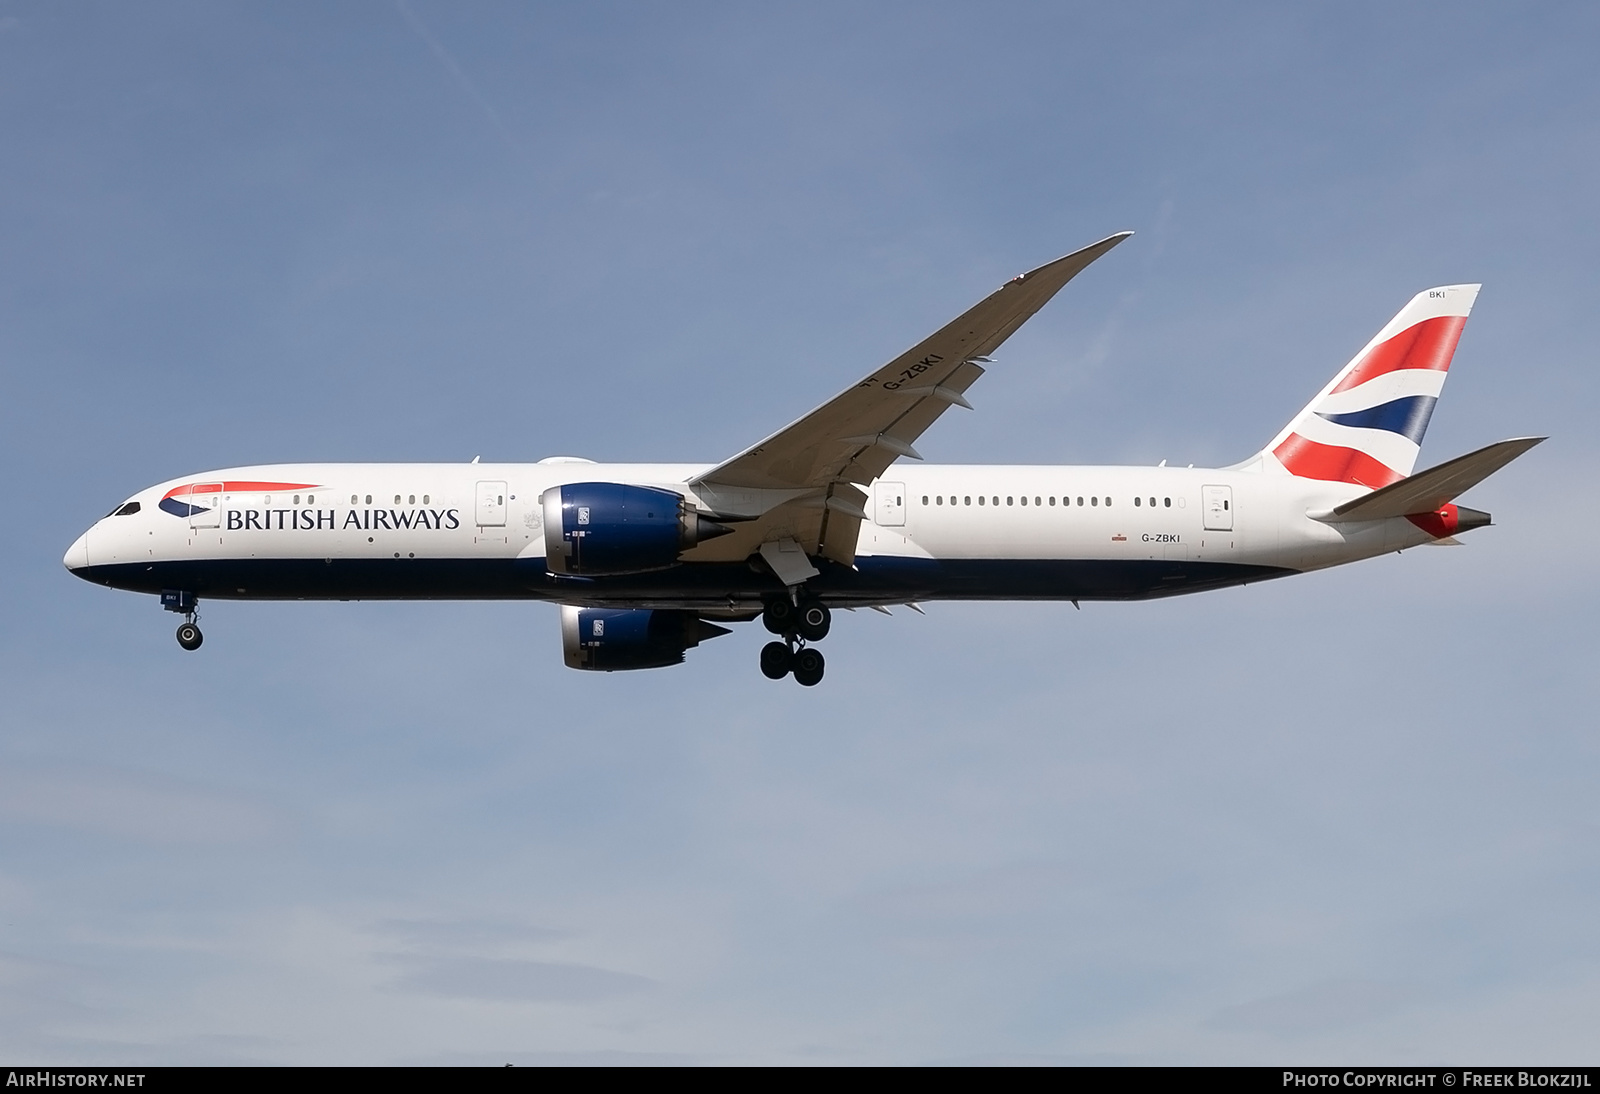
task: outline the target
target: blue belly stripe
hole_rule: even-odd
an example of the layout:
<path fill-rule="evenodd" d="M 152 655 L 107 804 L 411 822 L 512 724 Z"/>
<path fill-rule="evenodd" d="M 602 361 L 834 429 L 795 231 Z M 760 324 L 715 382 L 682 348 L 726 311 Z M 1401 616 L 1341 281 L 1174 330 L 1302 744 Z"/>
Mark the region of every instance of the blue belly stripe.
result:
<path fill-rule="evenodd" d="M 160 561 L 99 566 L 72 571 L 87 580 L 133 591 L 185 590 L 205 599 L 528 599 L 622 607 L 726 606 L 730 598 L 759 604 L 760 597 L 784 592 L 777 580 L 742 563 L 693 563 L 664 571 L 574 583 L 545 573 L 544 559 L 267 559 L 245 558 Z M 858 556 L 856 569 L 829 564 L 807 586 L 814 595 L 835 606 L 920 600 L 1139 600 L 1243 584 L 1294 573 L 1281 567 L 1203 561 L 1140 559 L 929 559 L 894 556 Z"/>

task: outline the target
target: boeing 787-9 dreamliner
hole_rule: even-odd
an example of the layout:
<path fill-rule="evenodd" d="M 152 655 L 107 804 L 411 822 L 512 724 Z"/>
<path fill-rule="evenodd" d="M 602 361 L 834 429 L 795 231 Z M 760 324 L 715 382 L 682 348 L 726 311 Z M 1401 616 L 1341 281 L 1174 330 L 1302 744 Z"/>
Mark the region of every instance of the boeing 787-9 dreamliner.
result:
<path fill-rule="evenodd" d="M 214 470 L 162 482 L 134 494 L 74 541 L 63 561 L 72 574 L 108 587 L 158 595 L 164 608 L 182 615 L 178 644 L 199 649 L 198 606 L 205 599 L 527 599 L 558 604 L 565 661 L 572 668 L 607 671 L 670 666 L 731 623 L 760 619 L 773 636 L 758 659 L 766 676 L 817 685 L 833 609 L 909 605 L 938 600 L 1129 600 L 1164 597 L 1262 581 L 1454 538 L 1491 520 L 1453 499 L 1544 439 L 1509 439 L 1413 474 L 1421 443 L 1479 285 L 1448 285 L 1419 292 L 1261 451 L 1230 467 L 926 465 L 913 447 L 925 430 L 965 397 L 1005 340 L 1072 278 L 1131 234 L 1121 232 L 1015 278 L 943 328 L 818 408 L 720 464 L 604 464 L 566 456 L 515 464 L 282 464 Z"/>

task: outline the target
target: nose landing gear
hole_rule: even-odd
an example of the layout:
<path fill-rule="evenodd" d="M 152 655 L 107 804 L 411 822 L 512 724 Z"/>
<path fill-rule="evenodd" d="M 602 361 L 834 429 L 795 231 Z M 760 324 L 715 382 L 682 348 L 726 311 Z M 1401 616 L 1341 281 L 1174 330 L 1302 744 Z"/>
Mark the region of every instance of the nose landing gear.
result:
<path fill-rule="evenodd" d="M 808 688 L 814 686 L 822 680 L 825 670 L 825 659 L 820 651 L 810 647 L 805 643 L 819 641 L 828 634 L 831 624 L 831 611 L 820 602 L 804 600 L 797 606 L 786 598 L 776 598 L 768 602 L 763 612 L 763 623 L 770 632 L 783 636 L 783 640 L 766 643 L 760 653 L 760 669 L 768 679 L 779 680 L 792 673 L 797 683 Z"/>
<path fill-rule="evenodd" d="M 186 651 L 198 650 L 203 641 L 203 635 L 197 624 L 198 616 L 198 599 L 193 592 L 174 590 L 163 590 L 161 594 L 161 604 L 165 610 L 183 614 L 185 621 L 177 628 L 176 637 L 179 645 Z"/>

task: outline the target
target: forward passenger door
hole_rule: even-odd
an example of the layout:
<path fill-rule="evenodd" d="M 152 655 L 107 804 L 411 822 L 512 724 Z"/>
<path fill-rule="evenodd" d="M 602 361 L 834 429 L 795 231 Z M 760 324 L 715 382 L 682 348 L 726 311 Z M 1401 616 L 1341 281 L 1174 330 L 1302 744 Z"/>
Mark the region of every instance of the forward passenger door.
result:
<path fill-rule="evenodd" d="M 193 484 L 189 492 L 181 498 L 190 508 L 190 525 L 192 529 L 219 528 L 223 496 L 223 483 Z"/>
<path fill-rule="evenodd" d="M 506 523 L 507 503 L 507 483 L 503 481 L 481 481 L 476 484 L 475 523 L 479 528 L 504 527 Z"/>

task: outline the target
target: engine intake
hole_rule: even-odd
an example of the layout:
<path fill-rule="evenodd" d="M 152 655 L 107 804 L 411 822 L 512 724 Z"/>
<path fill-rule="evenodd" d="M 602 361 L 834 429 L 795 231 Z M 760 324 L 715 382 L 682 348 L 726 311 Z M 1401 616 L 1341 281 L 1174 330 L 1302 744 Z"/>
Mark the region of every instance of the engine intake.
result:
<path fill-rule="evenodd" d="M 547 568 L 551 573 L 579 575 L 622 575 L 665 569 L 677 565 L 681 554 L 700 543 L 729 533 L 734 530 L 698 513 L 684 496 L 669 490 L 606 482 L 572 483 L 549 489 L 541 495 Z"/>
<path fill-rule="evenodd" d="M 571 668 L 595 671 L 619 671 L 671 666 L 683 662 L 687 650 L 706 640 L 729 633 L 728 629 L 706 622 L 690 611 L 642 609 L 592 609 L 563 605 L 561 609 L 563 652 L 566 665 Z"/>

